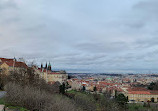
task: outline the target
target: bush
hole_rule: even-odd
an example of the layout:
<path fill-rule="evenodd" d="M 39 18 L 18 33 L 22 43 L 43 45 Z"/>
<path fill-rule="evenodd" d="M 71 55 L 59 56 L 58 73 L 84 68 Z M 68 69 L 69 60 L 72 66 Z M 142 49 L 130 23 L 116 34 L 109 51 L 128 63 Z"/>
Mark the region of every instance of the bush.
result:
<path fill-rule="evenodd" d="M 67 92 L 66 95 L 67 96 L 74 99 L 75 103 L 85 111 L 122 111 L 122 110 L 119 106 L 119 104 L 115 101 L 111 99 L 109 98 L 111 97 L 107 97 L 108 94 L 101 95 L 97 94 L 92 94 L 84 92 L 80 91 L 82 92 L 75 91 L 74 90 Z"/>
<path fill-rule="evenodd" d="M 118 94 L 116 97 L 116 101 L 120 104 L 118 105 L 124 106 L 128 101 L 127 97 L 124 96 L 124 94 Z"/>
<path fill-rule="evenodd" d="M 71 94 L 65 93 L 65 84 L 61 85 L 61 87 L 59 81 L 52 85 L 48 84 L 44 80 L 40 78 L 38 74 L 34 74 L 36 73 L 30 68 L 26 69 L 28 70 L 15 70 L 14 72 L 10 72 L 10 74 L 7 78 L 7 84 L 5 85 L 5 89 L 7 93 L 5 98 L 5 102 L 10 105 L 15 106 L 23 107 L 28 109 L 32 111 L 83 111 L 97 111 L 95 110 L 102 111 L 120 111 L 120 109 L 117 103 L 109 98 L 109 94 L 105 94 L 105 96 L 89 94 L 85 92 L 80 92 L 73 94 Z M 59 90 L 62 94 L 64 94 L 67 96 L 61 95 L 59 94 Z M 60 85 L 60 89 L 59 88 Z"/>
<path fill-rule="evenodd" d="M 59 93 L 59 89 L 60 83 L 58 82 L 52 85 L 46 83 L 46 81 L 39 77 L 39 75 L 34 72 L 32 68 L 28 68 L 27 70 L 21 69 L 23 70 L 17 70 L 10 72 L 10 74 L 7 78 L 7 83 L 5 86 L 6 95 L 4 99 L 7 104 L 13 106 L 17 106 L 27 108 L 28 110 L 35 111 L 77 111 L 79 110 L 75 105 L 73 101 L 63 96 L 58 94 Z"/>
<path fill-rule="evenodd" d="M 28 70 L 23 69 L 19 70 L 11 71 L 9 76 L 7 78 L 7 83 L 10 82 L 15 83 L 24 87 L 27 86 L 31 86 L 41 90 L 43 90 L 50 93 L 59 93 L 59 88 L 60 84 L 61 83 L 57 82 L 56 83 L 52 85 L 47 83 L 46 82 L 44 79 L 40 78 L 40 76 L 34 72 L 35 71 L 31 68 L 26 69 Z"/>
<path fill-rule="evenodd" d="M 64 97 L 60 95 L 56 94 L 51 94 L 45 91 L 43 91 L 39 89 L 35 88 L 31 86 L 27 86 L 23 87 L 15 83 L 9 83 L 5 86 L 5 90 L 7 91 L 6 97 L 5 95 L 5 100 L 7 103 L 8 104 L 12 104 L 10 105 L 24 107 L 32 111 L 34 110 L 41 111 L 76 111 L 78 110 L 75 105 L 71 100 Z"/>
<path fill-rule="evenodd" d="M 89 94 L 90 95 L 82 94 L 79 93 L 75 95 L 74 98 L 75 103 L 80 106 L 83 110 L 90 111 L 96 111 L 97 109 L 96 105 L 96 101 L 94 100 L 93 96 Z"/>
<path fill-rule="evenodd" d="M 99 101 L 100 109 L 102 111 L 122 111 L 121 107 L 119 105 L 114 99 L 110 99 L 108 95 L 108 94 L 103 95 L 105 96 L 101 96 Z"/>

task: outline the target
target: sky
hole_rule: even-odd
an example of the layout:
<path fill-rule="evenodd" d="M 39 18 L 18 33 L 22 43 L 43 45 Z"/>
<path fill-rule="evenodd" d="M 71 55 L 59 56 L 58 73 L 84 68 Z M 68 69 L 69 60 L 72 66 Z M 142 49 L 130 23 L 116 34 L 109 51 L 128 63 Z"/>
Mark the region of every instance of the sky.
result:
<path fill-rule="evenodd" d="M 42 63 L 51 62 L 53 70 L 65 70 L 68 72 L 80 72 L 101 73 L 105 72 L 114 73 L 158 73 L 158 4 L 158 0 L 0 0 L 0 57 L 14 58 L 12 57 L 20 58 L 24 58 L 27 63 L 33 62 L 38 65 Z"/>

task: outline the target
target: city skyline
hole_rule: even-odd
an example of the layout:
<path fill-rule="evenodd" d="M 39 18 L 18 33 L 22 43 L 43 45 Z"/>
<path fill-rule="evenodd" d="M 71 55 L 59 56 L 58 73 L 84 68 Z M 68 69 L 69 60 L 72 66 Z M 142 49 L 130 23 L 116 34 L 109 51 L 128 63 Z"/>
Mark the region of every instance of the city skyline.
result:
<path fill-rule="evenodd" d="M 51 62 L 54 69 L 63 69 L 69 72 L 108 72 L 141 73 L 158 72 L 158 40 L 157 34 L 158 20 L 157 9 L 158 1 L 154 0 L 134 0 L 130 1 L 106 0 L 97 1 L 93 0 L 79 1 L 71 0 L 67 1 L 47 0 L 48 1 L 40 0 L 36 1 L 28 0 L 18 1 L 20 0 L 2 0 L 0 3 L 0 16 L 1 14 L 0 23 L 0 57 L 14 58 L 13 57 L 19 58 L 23 57 L 27 62 L 35 61 L 39 65 L 42 63 Z"/>

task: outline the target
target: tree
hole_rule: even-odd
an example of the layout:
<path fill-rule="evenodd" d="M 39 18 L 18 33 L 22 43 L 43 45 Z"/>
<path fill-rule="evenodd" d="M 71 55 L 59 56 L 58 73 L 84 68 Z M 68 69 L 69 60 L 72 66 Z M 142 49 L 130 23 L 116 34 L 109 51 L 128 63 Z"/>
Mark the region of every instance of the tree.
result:
<path fill-rule="evenodd" d="M 72 78 L 69 74 L 68 77 L 68 79 L 71 79 Z"/>
<path fill-rule="evenodd" d="M 60 87 L 61 83 L 59 81 L 55 82 L 55 83 L 51 85 L 51 90 L 52 88 L 55 93 L 60 93 Z"/>
<path fill-rule="evenodd" d="M 4 74 L 0 74 L 0 90 L 4 90 L 4 87 L 8 80 L 6 79 L 8 79 L 6 75 Z"/>
<path fill-rule="evenodd" d="M 86 89 L 84 85 L 82 88 L 82 91 L 85 91 Z"/>
<path fill-rule="evenodd" d="M 149 90 L 158 90 L 158 81 L 156 82 L 151 82 L 149 86 L 148 87 Z"/>
<path fill-rule="evenodd" d="M 65 87 L 66 89 L 70 88 L 70 86 L 68 82 L 66 82 Z"/>
<path fill-rule="evenodd" d="M 63 85 L 60 85 L 59 90 L 60 88 L 60 92 L 61 94 L 65 94 L 65 83 L 61 84 Z"/>
<path fill-rule="evenodd" d="M 117 90 L 115 90 L 115 99 L 117 96 Z"/>
<path fill-rule="evenodd" d="M 148 87 L 149 90 L 153 90 L 155 85 L 157 84 L 153 82 L 151 83 L 150 84 Z"/>
<path fill-rule="evenodd" d="M 127 97 L 127 103 L 129 100 L 128 95 Z"/>
<path fill-rule="evenodd" d="M 127 97 L 124 96 L 124 94 L 119 94 L 118 96 L 117 94 L 116 100 L 120 105 L 124 106 L 128 101 Z"/>
<path fill-rule="evenodd" d="M 93 89 L 94 92 L 98 91 L 97 90 L 96 85 Z"/>
<path fill-rule="evenodd" d="M 65 92 L 65 83 L 63 83 L 62 86 L 62 94 L 66 93 Z"/>
<path fill-rule="evenodd" d="M 151 98 L 151 102 L 154 102 L 154 98 Z"/>

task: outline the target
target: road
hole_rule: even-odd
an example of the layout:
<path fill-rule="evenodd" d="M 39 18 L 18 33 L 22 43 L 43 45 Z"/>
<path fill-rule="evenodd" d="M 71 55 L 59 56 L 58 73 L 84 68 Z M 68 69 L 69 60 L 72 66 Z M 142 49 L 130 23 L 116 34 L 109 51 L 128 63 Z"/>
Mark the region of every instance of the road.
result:
<path fill-rule="evenodd" d="M 5 91 L 0 91 L 0 98 L 4 97 L 6 93 Z"/>

